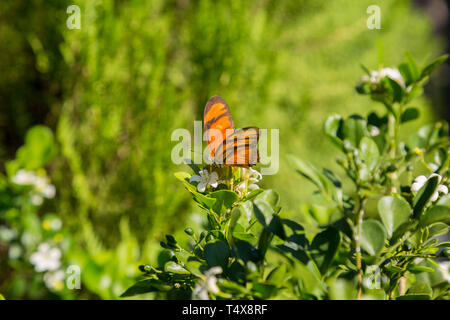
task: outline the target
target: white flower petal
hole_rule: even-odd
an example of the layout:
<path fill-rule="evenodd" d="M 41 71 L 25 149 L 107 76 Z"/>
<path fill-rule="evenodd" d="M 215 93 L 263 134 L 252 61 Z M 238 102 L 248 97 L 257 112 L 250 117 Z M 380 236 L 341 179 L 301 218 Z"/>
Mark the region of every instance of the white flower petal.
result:
<path fill-rule="evenodd" d="M 430 199 L 431 202 L 434 202 L 438 199 L 439 195 L 437 191 L 435 192 L 434 192 Z"/>
<path fill-rule="evenodd" d="M 204 192 L 206 189 L 206 183 L 202 181 L 203 182 L 200 182 L 197 186 L 197 190 L 200 192 Z"/>
<path fill-rule="evenodd" d="M 215 188 L 217 188 L 218 184 L 218 182 L 216 181 L 213 182 L 208 184 L 212 187 Z"/>
<path fill-rule="evenodd" d="M 194 175 L 190 177 L 190 182 L 199 182 L 201 178 L 199 175 Z"/>
<path fill-rule="evenodd" d="M 440 185 L 437 187 L 437 191 L 444 194 L 448 194 L 448 187 L 444 185 Z"/>
<path fill-rule="evenodd" d="M 421 176 L 416 177 L 413 184 L 412 183 L 411 190 L 416 192 L 420 190 L 425 184 L 427 180 L 427 177 L 423 175 L 419 175 Z"/>

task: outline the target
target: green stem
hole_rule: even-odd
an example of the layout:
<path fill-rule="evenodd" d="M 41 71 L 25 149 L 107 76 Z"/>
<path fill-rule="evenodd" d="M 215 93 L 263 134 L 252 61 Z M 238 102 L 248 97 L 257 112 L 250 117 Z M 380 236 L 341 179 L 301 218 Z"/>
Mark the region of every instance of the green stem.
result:
<path fill-rule="evenodd" d="M 356 232 L 354 237 L 355 243 L 356 260 L 357 274 L 358 283 L 357 290 L 357 297 L 358 301 L 361 297 L 362 291 L 362 282 L 363 278 L 362 271 L 362 260 L 361 247 L 360 243 L 362 232 L 362 225 L 364 213 L 364 198 L 360 198 L 360 203 L 356 218 L 357 219 L 356 224 Z"/>

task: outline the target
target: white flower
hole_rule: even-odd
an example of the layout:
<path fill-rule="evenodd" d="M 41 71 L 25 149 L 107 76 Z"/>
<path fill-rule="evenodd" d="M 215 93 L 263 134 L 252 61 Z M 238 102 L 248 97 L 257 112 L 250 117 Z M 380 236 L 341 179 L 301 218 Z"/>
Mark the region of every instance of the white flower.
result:
<path fill-rule="evenodd" d="M 193 182 L 193 181 L 198 182 L 197 189 L 200 193 L 205 191 L 207 186 L 209 185 L 213 188 L 216 188 L 218 185 L 218 174 L 214 171 L 210 173 L 205 169 L 201 171 L 200 170 L 199 175 L 195 175 L 191 176 L 190 181 Z"/>
<path fill-rule="evenodd" d="M 209 293 L 217 294 L 219 292 L 219 288 L 217 286 L 217 280 L 216 275 L 222 273 L 222 267 L 216 266 L 208 270 L 203 277 L 199 280 L 194 289 L 192 293 L 192 298 L 202 300 L 209 300 Z"/>
<path fill-rule="evenodd" d="M 34 184 L 37 191 L 44 197 L 50 199 L 54 197 L 56 192 L 56 191 L 55 187 L 51 184 L 48 183 L 48 179 L 41 177 L 37 177 Z"/>
<path fill-rule="evenodd" d="M 21 169 L 16 172 L 16 173 L 11 179 L 13 183 L 20 185 L 33 185 L 35 180 L 36 176 L 33 172 L 22 169 Z"/>
<path fill-rule="evenodd" d="M 388 68 L 384 68 L 379 72 L 380 78 L 388 77 L 393 80 L 400 84 L 400 85 L 404 87 L 404 80 L 401 74 L 398 69 Z"/>
<path fill-rule="evenodd" d="M 442 180 L 441 176 L 435 173 L 433 173 L 427 178 L 426 176 L 422 175 L 419 176 L 415 178 L 414 182 L 411 187 L 411 191 L 417 192 L 422 188 L 431 177 L 437 176 L 438 178 L 438 183 Z M 433 194 L 430 199 L 431 202 L 435 202 L 439 197 L 439 194 L 448 194 L 448 190 L 447 186 L 443 185 L 438 185 L 437 189 L 436 190 Z"/>
<path fill-rule="evenodd" d="M 63 271 L 61 270 L 57 270 L 55 271 L 50 271 L 45 273 L 43 278 L 46 285 L 49 289 L 60 290 L 62 289 L 64 284 L 63 282 L 65 275 Z"/>
<path fill-rule="evenodd" d="M 31 200 L 34 205 L 40 205 L 43 201 L 42 197 L 49 199 L 54 198 L 56 193 L 55 185 L 50 184 L 48 178 L 39 176 L 34 173 L 35 172 L 25 170 L 20 168 L 12 178 L 11 181 L 16 184 L 21 185 L 28 185 L 34 187 L 33 193 Z"/>
<path fill-rule="evenodd" d="M 413 184 L 412 183 L 411 190 L 416 192 L 420 190 L 425 184 L 427 181 L 428 180 L 426 176 L 422 175 L 416 177 Z"/>
<path fill-rule="evenodd" d="M 31 197 L 31 203 L 36 206 L 40 206 L 43 202 L 43 198 L 39 195 L 37 194 L 33 194 Z"/>
<path fill-rule="evenodd" d="M 61 252 L 59 248 L 51 248 L 48 243 L 42 243 L 38 246 L 38 250 L 31 255 L 30 261 L 35 267 L 36 272 L 48 271 L 52 271 L 58 269 L 61 263 L 60 260 L 61 256 Z"/>
<path fill-rule="evenodd" d="M 438 264 L 439 271 L 440 271 L 445 281 L 450 282 L 450 261 L 446 261 Z"/>
<path fill-rule="evenodd" d="M 380 129 L 378 127 L 374 126 L 370 126 L 370 135 L 373 136 L 378 136 L 380 133 Z"/>
<path fill-rule="evenodd" d="M 256 183 L 260 181 L 262 179 L 262 175 L 257 171 L 251 168 L 242 168 L 241 174 L 242 180 L 236 187 L 236 191 L 240 193 L 243 193 L 247 191 L 245 190 L 254 190 L 259 189 L 259 187 Z"/>
<path fill-rule="evenodd" d="M 362 76 L 361 79 L 362 82 L 370 82 L 373 84 L 379 84 L 379 83 L 383 78 L 388 77 L 393 80 L 397 82 L 400 86 L 405 87 L 405 82 L 401 74 L 398 69 L 390 68 L 384 68 L 380 70 L 374 70 L 370 72 L 370 77 L 366 75 Z"/>

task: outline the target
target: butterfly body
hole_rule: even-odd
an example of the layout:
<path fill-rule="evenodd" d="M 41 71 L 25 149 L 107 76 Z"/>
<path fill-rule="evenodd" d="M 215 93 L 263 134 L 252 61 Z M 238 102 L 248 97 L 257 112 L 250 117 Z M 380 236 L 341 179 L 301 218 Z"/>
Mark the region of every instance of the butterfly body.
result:
<path fill-rule="evenodd" d="M 241 167 L 249 167 L 259 163 L 259 154 L 257 149 L 257 145 L 259 138 L 259 128 L 255 127 L 248 127 L 240 129 L 235 129 L 230 110 L 227 104 L 223 98 L 216 96 L 212 96 L 208 101 L 204 110 L 204 128 L 207 144 L 210 151 L 210 155 L 215 164 L 222 164 L 226 166 Z"/>

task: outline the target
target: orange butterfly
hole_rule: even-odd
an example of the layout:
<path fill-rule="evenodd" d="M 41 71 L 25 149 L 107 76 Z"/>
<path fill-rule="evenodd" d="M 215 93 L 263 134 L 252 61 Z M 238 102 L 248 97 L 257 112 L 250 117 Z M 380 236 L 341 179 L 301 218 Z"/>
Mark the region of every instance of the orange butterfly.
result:
<path fill-rule="evenodd" d="M 215 163 L 238 167 L 248 167 L 259 163 L 259 154 L 257 149 L 257 145 L 259 138 L 259 128 L 255 127 L 248 127 L 241 129 L 234 129 L 234 125 L 229 108 L 224 99 L 218 96 L 213 96 L 208 101 L 204 110 L 204 128 L 207 144 L 212 158 Z"/>

